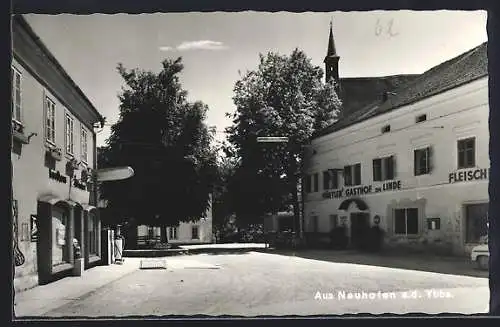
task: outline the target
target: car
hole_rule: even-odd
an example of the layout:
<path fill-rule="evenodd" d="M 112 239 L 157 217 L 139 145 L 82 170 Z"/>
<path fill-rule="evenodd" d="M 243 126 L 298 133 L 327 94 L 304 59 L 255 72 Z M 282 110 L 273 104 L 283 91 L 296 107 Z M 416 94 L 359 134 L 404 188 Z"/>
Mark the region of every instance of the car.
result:
<path fill-rule="evenodd" d="M 486 244 L 481 244 L 476 246 L 472 248 L 471 254 L 471 258 L 472 262 L 476 263 L 477 267 L 482 270 L 488 270 L 489 262 L 489 252 L 488 243 L 484 243 Z"/>

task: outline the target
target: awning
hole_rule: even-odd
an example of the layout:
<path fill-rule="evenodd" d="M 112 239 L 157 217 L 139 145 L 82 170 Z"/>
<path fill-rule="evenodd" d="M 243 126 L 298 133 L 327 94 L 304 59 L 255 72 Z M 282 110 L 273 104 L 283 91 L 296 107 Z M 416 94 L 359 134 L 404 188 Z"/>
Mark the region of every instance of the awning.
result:
<path fill-rule="evenodd" d="M 82 204 L 83 210 L 89 212 L 92 210 L 97 209 L 96 207 L 88 204 Z"/>
<path fill-rule="evenodd" d="M 67 204 L 67 205 L 71 207 L 76 207 L 74 206 L 79 205 L 78 203 L 68 199 L 64 199 L 56 195 L 51 194 L 48 194 L 38 197 L 38 201 L 41 202 L 48 203 L 52 205 L 54 205 L 59 202 L 63 202 Z"/>
<path fill-rule="evenodd" d="M 358 209 L 362 211 L 366 210 L 368 209 L 368 205 L 362 200 L 358 198 L 350 198 L 352 199 L 347 199 L 342 202 L 339 207 L 339 210 L 347 210 L 351 204 L 351 203 L 355 203 Z"/>
<path fill-rule="evenodd" d="M 46 194 L 48 195 L 43 195 L 38 198 L 38 201 L 51 204 L 52 205 L 53 205 L 61 201 L 63 201 L 63 199 L 55 195 L 51 194 Z"/>

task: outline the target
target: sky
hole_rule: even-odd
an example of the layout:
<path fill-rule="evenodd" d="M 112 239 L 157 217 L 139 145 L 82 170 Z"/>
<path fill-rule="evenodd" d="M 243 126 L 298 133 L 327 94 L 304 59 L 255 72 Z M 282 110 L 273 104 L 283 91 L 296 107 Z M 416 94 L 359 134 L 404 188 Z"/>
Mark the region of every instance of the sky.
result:
<path fill-rule="evenodd" d="M 189 101 L 200 100 L 209 106 L 207 124 L 218 128 L 217 140 L 221 141 L 225 138 L 224 128 L 232 123 L 224 114 L 236 110 L 232 100 L 234 83 L 240 78 L 239 72 L 256 69 L 260 53 L 275 52 L 288 55 L 296 48 L 302 49 L 315 65 L 324 67 L 323 60 L 326 54 L 330 24 L 332 22 L 337 53 L 340 57 L 339 70 L 341 77 L 363 77 L 421 73 L 482 43 L 487 41 L 486 23 L 487 15 L 486 11 L 372 11 L 367 12 L 299 13 L 280 12 L 276 13 L 253 12 L 179 13 L 94 15 L 25 15 L 26 19 L 40 38 L 94 105 L 110 123 L 116 122 L 119 115 L 119 101 L 117 97 L 124 83 L 116 70 L 118 62 L 129 68 L 137 68 L 158 72 L 164 59 L 182 57 L 185 68 L 180 77 L 183 88 L 189 92 Z M 104 145 L 110 131 L 108 125 L 97 137 L 98 146 Z"/>

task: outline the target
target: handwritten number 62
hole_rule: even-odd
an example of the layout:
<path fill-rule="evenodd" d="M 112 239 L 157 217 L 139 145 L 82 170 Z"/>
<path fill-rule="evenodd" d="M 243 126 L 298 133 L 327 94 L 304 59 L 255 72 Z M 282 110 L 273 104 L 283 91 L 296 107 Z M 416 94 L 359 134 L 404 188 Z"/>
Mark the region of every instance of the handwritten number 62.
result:
<path fill-rule="evenodd" d="M 378 36 L 385 32 L 388 35 L 392 37 L 397 35 L 400 33 L 394 33 L 392 29 L 394 22 L 393 18 L 392 20 L 391 18 L 386 24 L 382 23 L 380 19 L 377 19 L 376 25 L 375 28 L 375 35 Z"/>

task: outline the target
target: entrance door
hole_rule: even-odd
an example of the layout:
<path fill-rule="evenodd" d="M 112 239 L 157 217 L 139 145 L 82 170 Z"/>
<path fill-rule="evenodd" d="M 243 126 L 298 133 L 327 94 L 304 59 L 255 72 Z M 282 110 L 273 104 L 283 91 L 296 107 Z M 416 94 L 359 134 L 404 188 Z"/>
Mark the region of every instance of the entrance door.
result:
<path fill-rule="evenodd" d="M 358 212 L 360 213 L 350 213 L 350 220 L 351 224 L 350 229 L 350 233 L 351 243 L 354 247 L 359 248 L 362 246 L 362 242 L 365 238 L 366 232 L 369 228 L 369 213 L 364 213 Z"/>

